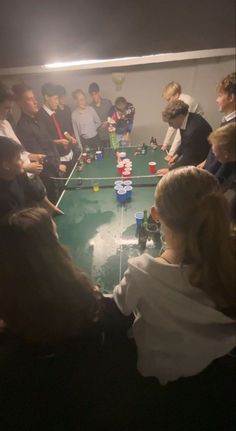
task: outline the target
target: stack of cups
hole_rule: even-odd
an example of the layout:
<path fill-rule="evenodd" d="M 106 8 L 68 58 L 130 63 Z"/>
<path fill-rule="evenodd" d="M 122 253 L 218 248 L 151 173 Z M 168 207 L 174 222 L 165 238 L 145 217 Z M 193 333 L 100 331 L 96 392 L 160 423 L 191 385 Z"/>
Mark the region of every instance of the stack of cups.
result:
<path fill-rule="evenodd" d="M 123 181 L 119 180 L 117 181 L 115 181 L 114 185 L 114 189 L 117 195 L 118 191 L 118 190 L 123 189 Z"/>
<path fill-rule="evenodd" d="M 120 153 L 120 160 L 117 165 L 117 170 L 119 175 L 125 178 L 130 178 L 132 171 L 132 162 L 130 159 L 124 158 L 126 157 L 126 153 L 122 152 L 124 153 Z"/>
<path fill-rule="evenodd" d="M 126 191 L 126 200 L 129 201 L 131 200 L 133 187 L 132 186 L 132 181 L 130 180 L 125 180 L 123 183 L 124 187 Z"/>
<path fill-rule="evenodd" d="M 120 203 L 124 203 L 131 200 L 132 194 L 132 181 L 123 181 L 125 182 L 119 181 L 115 181 L 114 189 L 117 197 L 117 201 Z"/>
<path fill-rule="evenodd" d="M 132 188 L 133 190 L 132 186 L 125 186 L 124 188 L 126 192 L 126 201 L 130 201 L 132 196 Z"/>
<path fill-rule="evenodd" d="M 122 175 L 126 179 L 131 177 L 132 173 L 132 161 L 129 159 L 124 159 L 123 161 L 124 165 L 124 169 Z"/>

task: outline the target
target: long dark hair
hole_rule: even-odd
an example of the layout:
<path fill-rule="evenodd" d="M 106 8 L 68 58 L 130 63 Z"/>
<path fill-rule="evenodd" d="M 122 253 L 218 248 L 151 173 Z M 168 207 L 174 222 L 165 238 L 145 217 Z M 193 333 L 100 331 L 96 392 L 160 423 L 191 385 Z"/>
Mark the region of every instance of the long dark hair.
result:
<path fill-rule="evenodd" d="M 52 220 L 45 210 L 37 208 L 22 210 L 15 214 L 10 216 L 7 222 L 0 227 L 0 316 L 5 322 L 10 330 L 28 341 L 36 343 L 46 343 L 55 342 L 79 335 L 85 331 L 100 317 L 100 299 L 91 282 L 73 262 L 68 252 L 60 243 L 56 235 Z"/>

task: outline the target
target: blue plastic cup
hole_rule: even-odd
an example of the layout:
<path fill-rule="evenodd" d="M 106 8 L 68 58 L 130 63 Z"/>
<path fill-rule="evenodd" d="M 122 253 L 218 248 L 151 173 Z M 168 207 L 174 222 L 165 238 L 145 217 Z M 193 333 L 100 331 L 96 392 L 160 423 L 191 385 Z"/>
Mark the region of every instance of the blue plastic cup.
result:
<path fill-rule="evenodd" d="M 126 152 L 120 152 L 120 159 L 123 160 L 126 158 Z"/>
<path fill-rule="evenodd" d="M 126 180 L 123 182 L 124 186 L 132 186 L 132 181 L 130 180 Z"/>
<path fill-rule="evenodd" d="M 127 200 L 131 200 L 133 187 L 129 185 L 127 186 L 124 187 L 124 188 L 126 192 L 126 198 Z"/>
<path fill-rule="evenodd" d="M 121 190 L 120 188 L 117 192 L 117 199 L 119 203 L 125 203 L 126 201 L 126 191 L 123 187 Z"/>
<path fill-rule="evenodd" d="M 137 226 L 140 226 L 142 224 L 144 217 L 144 212 L 142 211 L 138 212 L 136 212 L 135 215 L 136 222 Z"/>
<path fill-rule="evenodd" d="M 102 160 L 103 159 L 103 155 L 102 151 L 96 151 L 95 155 L 95 159 L 98 160 Z"/>
<path fill-rule="evenodd" d="M 118 190 L 124 189 L 122 185 L 118 184 L 119 185 L 115 185 L 114 188 L 114 189 L 117 195 Z"/>
<path fill-rule="evenodd" d="M 116 186 L 118 185 L 123 186 L 123 181 L 121 180 L 116 180 L 114 183 L 115 187 Z"/>

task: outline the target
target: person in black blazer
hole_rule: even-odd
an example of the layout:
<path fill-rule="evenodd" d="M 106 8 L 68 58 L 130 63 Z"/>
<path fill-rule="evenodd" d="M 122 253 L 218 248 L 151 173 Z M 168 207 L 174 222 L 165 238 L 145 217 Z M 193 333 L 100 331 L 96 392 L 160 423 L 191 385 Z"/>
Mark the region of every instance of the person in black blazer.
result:
<path fill-rule="evenodd" d="M 46 188 L 48 197 L 53 203 L 56 203 L 60 194 L 60 186 L 50 177 L 58 177 L 60 173 L 65 167 L 60 162 L 60 156 L 58 152 L 57 145 L 53 143 L 43 124 L 39 122 L 37 117 L 38 109 L 38 104 L 31 87 L 23 84 L 18 84 L 13 86 L 13 90 L 16 101 L 21 111 L 21 116 L 16 127 L 16 134 L 26 150 L 33 154 L 41 154 L 45 155 L 43 170 L 40 176 Z"/>
<path fill-rule="evenodd" d="M 76 153 L 74 158 L 73 146 L 77 144 L 76 140 L 72 137 L 68 131 L 64 130 L 62 125 L 59 119 L 56 111 L 59 104 L 58 87 L 51 83 L 47 83 L 43 85 L 41 90 L 42 92 L 44 102 L 38 113 L 37 117 L 39 122 L 46 128 L 48 134 L 52 140 L 53 143 L 57 145 L 57 148 L 60 155 L 60 160 L 61 164 L 65 166 L 66 176 L 70 173 L 72 168 L 74 165 L 79 154 Z"/>
<path fill-rule="evenodd" d="M 177 100 L 169 103 L 163 113 L 163 120 L 169 124 L 170 126 L 180 130 L 181 138 L 181 143 L 173 156 L 168 163 L 170 168 L 173 169 L 181 166 L 192 165 L 197 165 L 205 159 L 208 153 L 209 149 L 208 135 L 211 133 L 212 129 L 208 122 L 203 117 L 198 114 L 192 113 L 189 112 L 189 108 L 187 104 L 181 100 Z M 168 170 L 159 170 L 158 173 L 166 173 Z"/>

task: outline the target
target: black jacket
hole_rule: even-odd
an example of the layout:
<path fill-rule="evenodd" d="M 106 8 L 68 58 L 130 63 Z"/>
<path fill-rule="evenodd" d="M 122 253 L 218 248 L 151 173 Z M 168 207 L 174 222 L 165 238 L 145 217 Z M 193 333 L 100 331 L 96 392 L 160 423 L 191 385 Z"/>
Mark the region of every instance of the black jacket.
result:
<path fill-rule="evenodd" d="M 51 117 L 45 110 L 42 106 L 37 114 L 37 118 L 41 126 L 45 128 L 52 141 L 55 140 L 60 139 L 56 128 Z M 66 146 L 66 148 L 62 145 L 53 144 L 57 146 L 57 150 L 60 156 L 64 156 L 68 154 L 71 150 L 71 145 Z M 62 134 L 64 133 L 63 127 L 62 126 L 56 114 L 57 120 L 61 128 Z M 64 135 L 63 138 L 65 139 Z"/>
<path fill-rule="evenodd" d="M 23 112 L 17 124 L 16 129 L 16 133 L 19 139 L 26 150 L 31 153 L 36 154 L 45 154 L 47 157 L 47 162 L 44 169 L 43 174 L 48 175 L 53 175 L 57 176 L 60 162 L 60 157 L 57 148 L 56 144 L 53 143 L 44 126 L 38 119 L 30 116 L 24 113 Z"/>
<path fill-rule="evenodd" d="M 180 129 L 181 139 L 181 143 L 175 153 L 178 157 L 176 162 L 172 169 L 180 166 L 193 165 L 197 165 L 206 159 L 210 147 L 207 139 L 212 130 L 211 126 L 209 124 L 201 115 L 193 113 L 189 113 L 189 114 L 185 130 Z"/>

